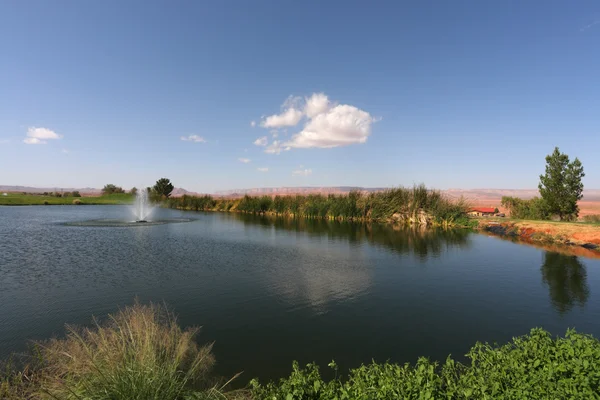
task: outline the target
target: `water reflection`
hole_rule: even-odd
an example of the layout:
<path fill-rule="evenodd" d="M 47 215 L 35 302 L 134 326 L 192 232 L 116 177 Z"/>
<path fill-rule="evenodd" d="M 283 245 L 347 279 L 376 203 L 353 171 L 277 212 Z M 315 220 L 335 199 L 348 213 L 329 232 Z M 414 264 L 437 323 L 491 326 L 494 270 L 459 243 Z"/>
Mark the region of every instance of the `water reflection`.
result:
<path fill-rule="evenodd" d="M 572 309 L 574 305 L 584 306 L 589 296 L 590 292 L 587 282 L 587 275 L 586 268 L 580 261 L 577 256 L 568 255 L 552 252 L 545 252 L 543 264 L 541 270 L 543 283 L 548 286 L 551 301 L 554 308 L 562 314 L 567 312 Z"/>
<path fill-rule="evenodd" d="M 451 230 L 424 228 L 409 228 L 377 223 L 355 223 L 351 222 L 309 219 L 300 219 L 266 216 L 259 216 L 244 214 L 235 214 L 234 218 L 238 218 L 246 224 L 258 225 L 279 230 L 301 232 L 310 236 L 332 239 L 339 239 L 354 244 L 366 242 L 377 246 L 381 246 L 393 251 L 404 254 L 411 254 L 422 260 L 432 257 L 437 258 L 445 251 L 451 247 L 466 248 L 470 247 L 469 230 Z"/>

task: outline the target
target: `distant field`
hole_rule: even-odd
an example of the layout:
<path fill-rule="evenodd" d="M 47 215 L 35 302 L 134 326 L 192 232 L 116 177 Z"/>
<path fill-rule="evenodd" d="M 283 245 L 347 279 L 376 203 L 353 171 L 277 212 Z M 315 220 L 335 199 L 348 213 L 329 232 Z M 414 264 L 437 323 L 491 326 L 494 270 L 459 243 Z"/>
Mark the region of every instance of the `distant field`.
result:
<path fill-rule="evenodd" d="M 134 196 L 130 194 L 115 194 L 103 196 L 91 197 L 61 197 L 13 193 L 7 193 L 6 196 L 0 194 L 0 205 L 56 205 L 72 205 L 76 199 L 83 205 L 110 205 L 129 204 L 133 202 Z"/>

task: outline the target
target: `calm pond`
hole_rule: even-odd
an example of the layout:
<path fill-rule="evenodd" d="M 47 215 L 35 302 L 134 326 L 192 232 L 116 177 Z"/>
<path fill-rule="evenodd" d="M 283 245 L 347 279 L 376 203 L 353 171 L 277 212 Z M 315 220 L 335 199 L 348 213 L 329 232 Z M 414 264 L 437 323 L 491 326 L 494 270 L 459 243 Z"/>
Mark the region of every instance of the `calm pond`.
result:
<path fill-rule="evenodd" d="M 568 326 L 600 337 L 600 261 L 567 256 L 464 231 L 397 231 L 388 226 L 270 218 L 224 213 L 198 213 L 159 209 L 154 218 L 192 221 L 144 226 L 76 226 L 82 221 L 102 219 L 131 219 L 131 209 L 120 206 L 53 206 L 49 207 L 0 207 L 0 359 L 25 348 L 29 339 L 43 339 L 63 334 L 65 323 L 89 324 L 92 315 L 102 316 L 132 302 L 134 298 L 168 303 L 176 312 L 182 325 L 202 325 L 199 341 L 215 341 L 217 373 L 227 376 L 244 370 L 242 380 L 279 378 L 290 373 L 292 360 L 319 362 L 323 367 L 334 358 L 343 369 L 371 361 L 415 362 L 418 355 L 443 360 L 450 353 L 460 358 L 476 341 L 504 342 L 539 325 L 556 334 L 564 334 Z"/>

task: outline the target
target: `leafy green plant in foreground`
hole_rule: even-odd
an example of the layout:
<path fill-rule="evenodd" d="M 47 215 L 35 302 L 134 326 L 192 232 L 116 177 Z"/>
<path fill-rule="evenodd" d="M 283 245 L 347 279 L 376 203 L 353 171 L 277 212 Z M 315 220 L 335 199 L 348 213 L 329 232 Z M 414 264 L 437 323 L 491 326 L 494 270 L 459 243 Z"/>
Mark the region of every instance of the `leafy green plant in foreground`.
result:
<path fill-rule="evenodd" d="M 311 363 L 302 369 L 294 362 L 291 375 L 277 383 L 261 384 L 255 380 L 251 382 L 252 398 L 277 400 L 312 399 L 328 400 L 333 399 L 489 399 L 600 399 L 600 344 L 596 338 L 569 330 L 564 338 L 552 338 L 548 332 L 538 328 L 532 330 L 529 335 L 517 338 L 502 347 L 477 343 L 466 356 L 471 360 L 469 364 L 461 364 L 449 357 L 441 366 L 422 357 L 414 366 L 409 364 L 374 363 L 351 370 L 347 379 L 323 380 L 316 365 Z M 337 368 L 334 362 L 329 367 Z"/>

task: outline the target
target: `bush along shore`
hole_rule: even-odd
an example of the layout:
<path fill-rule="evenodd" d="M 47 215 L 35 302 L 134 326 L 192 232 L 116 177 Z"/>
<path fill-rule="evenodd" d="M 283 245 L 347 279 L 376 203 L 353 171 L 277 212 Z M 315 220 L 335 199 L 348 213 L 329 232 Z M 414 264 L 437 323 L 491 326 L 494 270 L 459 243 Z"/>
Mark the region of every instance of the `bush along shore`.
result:
<path fill-rule="evenodd" d="M 565 337 L 553 337 L 542 329 L 532 329 L 529 335 L 518 337 L 504 345 L 475 344 L 467 354 L 468 362 L 463 364 L 449 357 L 441 364 L 421 357 L 415 364 L 373 363 L 342 373 L 333 360 L 328 366 L 336 371 L 333 379 L 323 379 L 317 365 L 311 364 L 301 367 L 294 362 L 289 376 L 278 381 L 263 383 L 253 379 L 245 389 L 228 390 L 231 380 L 219 380 L 210 375 L 214 360 L 210 345 L 200 346 L 195 340 L 197 329 L 180 329 L 172 313 L 163 306 L 134 304 L 111 316 L 103 324 L 95 320 L 91 328 L 68 327 L 67 337 L 34 344 L 26 367 L 14 368 L 9 364 L 2 369 L 3 374 L 0 378 L 0 398 L 9 400 L 26 399 L 160 400 L 241 399 L 271 400 L 416 399 L 600 399 L 600 342 L 594 337 L 568 330 Z"/>
<path fill-rule="evenodd" d="M 255 214 L 267 214 L 300 218 L 313 218 L 358 221 L 371 221 L 396 223 L 410 225 L 441 226 L 472 226 L 473 222 L 466 217 L 469 206 L 464 199 L 452 200 L 435 190 L 427 189 L 423 184 L 409 188 L 396 188 L 374 193 L 352 192 L 345 195 L 322 195 L 318 194 L 287 196 L 245 196 L 237 199 L 215 198 L 209 195 L 197 197 L 185 195 L 181 197 L 168 199 L 166 203 L 168 207 L 186 210 L 241 212 Z"/>

